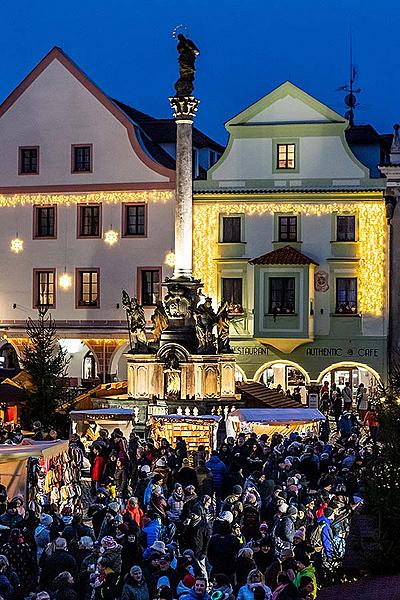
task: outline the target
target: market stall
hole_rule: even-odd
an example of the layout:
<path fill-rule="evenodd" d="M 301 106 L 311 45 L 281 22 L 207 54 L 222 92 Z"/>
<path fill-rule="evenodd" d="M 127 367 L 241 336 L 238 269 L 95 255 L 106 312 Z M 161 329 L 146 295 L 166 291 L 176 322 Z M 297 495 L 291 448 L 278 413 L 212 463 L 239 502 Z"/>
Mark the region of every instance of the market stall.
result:
<path fill-rule="evenodd" d="M 219 423 L 222 418 L 221 416 L 207 415 L 190 416 L 174 414 L 153 416 L 146 422 L 150 430 L 150 436 L 158 446 L 162 438 L 166 438 L 172 446 L 176 446 L 176 438 L 180 436 L 185 441 L 189 456 L 194 451 L 196 451 L 199 445 L 203 445 L 208 453 L 216 447 L 217 443 L 217 432 Z"/>
<path fill-rule="evenodd" d="M 50 488 L 48 494 L 44 490 L 49 471 L 57 470 L 57 476 L 52 478 L 53 482 L 52 486 L 57 487 L 56 478 L 60 486 L 64 483 L 65 473 L 65 468 L 71 464 L 68 455 L 68 441 L 40 442 L 26 439 L 19 445 L 10 445 L 6 444 L 0 445 L 0 482 L 6 486 L 8 497 L 11 498 L 17 495 L 21 495 L 29 501 L 33 500 L 37 501 L 37 495 L 40 494 L 42 504 L 45 499 L 50 501 Z"/>
<path fill-rule="evenodd" d="M 327 418 L 317 409 L 301 408 L 281 409 L 277 409 L 237 409 L 229 414 L 227 420 L 227 435 L 235 436 L 240 432 L 255 432 L 258 436 L 264 433 L 271 435 L 276 432 L 286 436 L 293 432 L 302 433 L 309 431 L 318 433 L 319 423 Z"/>
<path fill-rule="evenodd" d="M 115 428 L 119 428 L 128 439 L 133 427 L 133 423 L 135 414 L 134 409 L 116 408 L 105 408 L 102 409 L 72 410 L 70 414 L 72 428 L 72 432 L 78 434 L 84 441 L 93 442 L 98 436 L 100 430 L 104 429 L 111 433 Z"/>

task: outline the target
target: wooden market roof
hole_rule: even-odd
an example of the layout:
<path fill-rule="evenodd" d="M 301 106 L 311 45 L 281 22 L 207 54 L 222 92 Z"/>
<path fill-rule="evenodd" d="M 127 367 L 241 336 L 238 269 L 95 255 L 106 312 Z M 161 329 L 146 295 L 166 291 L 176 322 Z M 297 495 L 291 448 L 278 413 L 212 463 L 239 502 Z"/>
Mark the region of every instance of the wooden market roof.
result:
<path fill-rule="evenodd" d="M 247 407 L 270 408 L 302 408 L 301 404 L 272 388 L 268 388 L 261 383 L 252 381 L 248 382 L 237 382 L 236 386 L 237 390 L 242 396 L 242 398 L 245 402 Z"/>

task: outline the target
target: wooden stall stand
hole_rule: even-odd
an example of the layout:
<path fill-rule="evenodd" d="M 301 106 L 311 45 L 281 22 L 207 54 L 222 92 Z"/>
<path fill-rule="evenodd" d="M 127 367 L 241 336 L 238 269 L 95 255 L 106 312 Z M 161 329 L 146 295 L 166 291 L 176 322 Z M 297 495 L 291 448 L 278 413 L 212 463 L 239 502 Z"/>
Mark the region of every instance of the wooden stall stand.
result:
<path fill-rule="evenodd" d="M 209 454 L 216 446 L 217 431 L 221 416 L 208 415 L 198 416 L 190 416 L 171 414 L 170 415 L 154 416 L 150 417 L 147 423 L 150 430 L 150 435 L 158 446 L 162 438 L 166 438 L 174 448 L 176 444 L 176 438 L 180 436 L 186 443 L 188 454 L 190 455 L 197 450 L 199 445 L 203 445 Z"/>
<path fill-rule="evenodd" d="M 240 432 L 250 433 L 254 431 L 257 435 L 266 434 L 270 436 L 274 433 L 278 433 L 282 435 L 287 436 L 294 432 L 301 434 L 307 432 L 318 433 L 319 425 L 321 421 L 325 420 L 325 416 L 317 409 L 302 408 L 286 409 L 281 409 L 238 409 L 230 413 L 227 420 L 227 435 L 231 435 L 235 437 Z"/>
<path fill-rule="evenodd" d="M 102 429 L 106 429 L 110 434 L 115 428 L 119 428 L 128 440 L 133 428 L 134 414 L 133 409 L 113 408 L 107 408 L 103 409 L 74 410 L 70 412 L 71 425 L 72 433 L 77 433 L 82 439 L 85 445 L 89 445 L 96 439 L 91 436 L 86 439 L 90 421 L 96 423 L 98 433 Z"/>

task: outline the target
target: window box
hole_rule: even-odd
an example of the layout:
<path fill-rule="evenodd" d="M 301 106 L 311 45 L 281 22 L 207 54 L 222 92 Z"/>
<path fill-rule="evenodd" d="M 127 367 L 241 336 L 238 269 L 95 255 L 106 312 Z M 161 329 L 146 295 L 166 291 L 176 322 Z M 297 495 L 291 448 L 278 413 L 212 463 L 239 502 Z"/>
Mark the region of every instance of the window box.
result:
<path fill-rule="evenodd" d="M 239 258 L 244 256 L 246 246 L 246 242 L 233 243 L 225 242 L 218 242 L 218 257 L 223 258 Z"/>
<path fill-rule="evenodd" d="M 331 252 L 333 256 L 341 258 L 357 258 L 360 253 L 360 243 L 355 241 L 331 241 Z"/>

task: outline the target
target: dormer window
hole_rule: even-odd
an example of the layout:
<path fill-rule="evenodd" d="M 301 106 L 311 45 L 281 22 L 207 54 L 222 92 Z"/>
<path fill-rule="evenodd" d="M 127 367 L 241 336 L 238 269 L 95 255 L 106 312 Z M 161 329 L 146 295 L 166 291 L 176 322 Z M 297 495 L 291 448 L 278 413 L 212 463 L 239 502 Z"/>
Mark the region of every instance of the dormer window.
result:
<path fill-rule="evenodd" d="M 291 143 L 292 144 L 277 144 L 277 169 L 295 169 L 295 144 Z"/>

